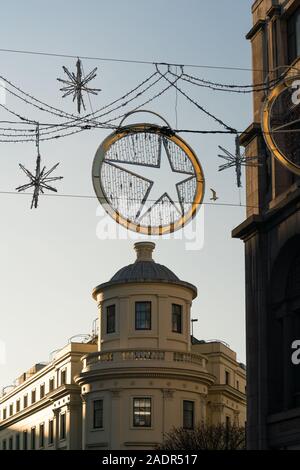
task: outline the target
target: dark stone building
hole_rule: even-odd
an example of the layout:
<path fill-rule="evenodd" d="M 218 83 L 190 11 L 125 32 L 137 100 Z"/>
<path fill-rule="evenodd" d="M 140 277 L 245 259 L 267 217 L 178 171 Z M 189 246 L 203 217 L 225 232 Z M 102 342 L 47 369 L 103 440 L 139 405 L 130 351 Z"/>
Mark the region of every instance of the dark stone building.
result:
<path fill-rule="evenodd" d="M 261 114 L 263 105 L 268 93 L 262 90 L 253 94 L 254 115 L 253 122 L 241 137 L 241 143 L 246 149 L 246 155 L 263 157 L 263 166 L 247 167 L 246 181 L 247 195 L 247 219 L 233 231 L 233 237 L 242 239 L 245 244 L 246 290 L 247 382 L 248 408 L 247 425 L 248 449 L 300 449 L 300 365 L 293 365 L 291 358 L 293 351 L 291 347 L 294 340 L 300 340 L 300 177 L 287 169 L 274 158 L 274 154 L 267 148 L 261 128 Z M 247 36 L 252 45 L 253 73 L 253 85 L 265 83 L 279 76 L 284 70 L 289 71 L 284 66 L 291 66 L 289 73 L 294 73 L 298 67 L 300 76 L 300 0 L 256 0 L 252 5 L 253 26 Z M 294 134 L 296 148 L 300 149 L 300 132 Z"/>

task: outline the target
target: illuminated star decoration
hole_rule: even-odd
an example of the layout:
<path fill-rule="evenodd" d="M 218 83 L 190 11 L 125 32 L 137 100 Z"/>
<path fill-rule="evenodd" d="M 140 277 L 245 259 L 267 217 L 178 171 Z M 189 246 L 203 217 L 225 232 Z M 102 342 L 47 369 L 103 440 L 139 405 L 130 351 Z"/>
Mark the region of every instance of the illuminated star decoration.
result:
<path fill-rule="evenodd" d="M 19 192 L 25 191 L 33 186 L 34 190 L 31 204 L 31 208 L 38 208 L 38 199 L 40 194 L 44 194 L 44 190 L 48 190 L 50 191 L 57 192 L 57 189 L 49 185 L 49 183 L 58 180 L 60 180 L 64 177 L 54 177 L 48 176 L 58 167 L 59 163 L 55 164 L 51 169 L 47 171 L 45 166 L 41 169 L 41 157 L 39 151 L 39 131 L 37 126 L 37 142 L 38 154 L 37 156 L 35 173 L 33 174 L 28 170 L 21 164 L 19 164 L 20 167 L 28 177 L 31 181 L 29 183 L 22 185 L 15 189 Z"/>
<path fill-rule="evenodd" d="M 228 162 L 219 166 L 219 172 L 229 168 L 234 167 L 236 171 L 237 185 L 238 189 L 242 187 L 241 180 L 242 169 L 240 168 L 243 166 L 259 166 L 261 165 L 260 161 L 262 160 L 258 157 L 248 157 L 244 154 L 241 154 L 239 142 L 239 136 L 236 136 L 235 142 L 236 146 L 236 151 L 235 155 L 234 155 L 219 145 L 219 149 L 223 151 L 226 155 L 218 155 L 218 157 L 223 159 Z"/>
<path fill-rule="evenodd" d="M 92 70 L 88 75 L 84 77 L 83 69 L 82 64 L 80 59 L 78 58 L 76 65 L 76 75 L 73 71 L 72 73 L 64 66 L 62 67 L 67 76 L 68 76 L 69 80 L 66 80 L 59 78 L 56 79 L 66 85 L 59 89 L 64 93 L 62 97 L 64 98 L 68 96 L 73 94 L 73 102 L 77 99 L 77 110 L 80 115 L 81 109 L 81 105 L 85 111 L 85 104 L 83 98 L 83 92 L 92 94 L 97 95 L 101 89 L 88 88 L 87 84 L 96 77 L 96 73 L 97 67 Z"/>

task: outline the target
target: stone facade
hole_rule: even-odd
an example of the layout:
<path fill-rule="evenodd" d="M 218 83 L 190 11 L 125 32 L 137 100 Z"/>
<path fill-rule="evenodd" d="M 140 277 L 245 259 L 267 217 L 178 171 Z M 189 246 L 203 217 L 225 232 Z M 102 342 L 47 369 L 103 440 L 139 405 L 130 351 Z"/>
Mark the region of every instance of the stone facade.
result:
<path fill-rule="evenodd" d="M 254 93 L 253 108 L 253 122 L 241 137 L 241 144 L 245 146 L 247 156 L 262 156 L 264 162 L 262 166 L 247 168 L 246 179 L 247 203 L 247 219 L 233 231 L 233 236 L 242 239 L 245 244 L 246 290 L 247 383 L 248 414 L 247 419 L 248 428 L 247 433 L 249 449 L 265 449 L 300 448 L 300 402 L 298 398 L 300 391 L 300 371 L 291 361 L 291 344 L 294 339 L 300 339 L 300 211 L 300 179 L 281 165 L 267 148 L 262 135 L 260 123 L 262 106 L 265 98 L 264 91 Z M 247 35 L 247 39 L 251 40 L 253 64 L 253 84 L 265 83 L 268 78 L 277 78 L 279 71 L 288 71 L 287 64 L 294 72 L 297 67 L 300 74 L 300 0 L 256 0 L 252 5 L 253 27 Z"/>

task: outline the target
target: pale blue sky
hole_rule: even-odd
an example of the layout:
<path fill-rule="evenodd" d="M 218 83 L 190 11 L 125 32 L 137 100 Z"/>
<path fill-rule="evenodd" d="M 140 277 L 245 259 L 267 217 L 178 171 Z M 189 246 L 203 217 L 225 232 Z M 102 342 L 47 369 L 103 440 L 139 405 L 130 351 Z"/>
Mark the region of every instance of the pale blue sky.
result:
<path fill-rule="evenodd" d="M 94 286 L 109 279 L 117 269 L 134 261 L 133 241 L 99 240 L 96 236 L 98 203 L 95 199 L 41 198 L 39 210 L 29 210 L 30 196 L 0 195 L 1 228 L 1 282 L 0 301 L 1 323 L 0 340 L 5 342 L 7 355 L 6 364 L 0 364 L 0 386 L 6 385 L 34 363 L 47 360 L 51 351 L 64 345 L 71 335 L 89 332 L 98 311 L 90 293 Z M 20 1 L 12 0 L 1 7 L 0 48 L 55 52 L 77 55 L 224 66 L 251 67 L 250 46 L 244 36 L 251 26 L 251 0 L 216 0 L 209 2 L 202 0 L 89 0 L 82 2 L 75 0 L 43 2 L 35 0 Z M 240 360 L 245 360 L 244 307 L 244 258 L 242 242 L 231 239 L 231 230 L 244 219 L 244 208 L 206 205 L 205 210 L 204 245 L 201 251 L 186 251 L 184 242 L 179 240 L 158 240 L 155 255 L 157 261 L 170 267 L 179 277 L 196 285 L 200 293 L 193 306 L 193 316 L 199 318 L 194 330 L 197 337 L 206 339 L 217 338 L 225 340 L 238 354 Z M 64 180 L 56 185 L 61 194 L 94 194 L 91 179 L 91 166 L 97 148 L 109 131 L 97 130 L 41 145 L 41 154 L 47 167 L 61 161 L 57 174 L 64 176 Z M 72 59 L 24 55 L 0 52 L 0 73 L 24 89 L 50 104 L 75 112 L 71 100 L 62 101 L 56 78 L 63 75 L 61 65 L 73 68 L 76 62 Z M 218 144 L 234 150 L 233 136 L 207 136 L 182 134 L 198 155 L 204 170 L 207 188 L 214 187 L 223 203 L 239 203 L 233 170 L 218 173 Z M 85 73 L 97 65 L 99 74 L 93 84 L 103 90 L 92 102 L 94 108 L 102 106 L 132 88 L 152 71 L 151 66 L 84 60 Z M 191 89 L 194 98 L 233 127 L 242 130 L 251 122 L 251 96 L 225 94 Z M 1 143 L 0 190 L 11 191 L 25 180 L 18 167 L 19 162 L 30 168 L 34 168 L 35 144 L 5 144 Z M 203 129 L 217 129 L 217 125 L 179 97 L 178 106 L 178 126 L 182 128 Z M 222 82 L 247 84 L 251 82 L 251 72 L 242 71 L 186 68 L 187 72 L 211 80 Z M 174 89 L 159 101 L 153 102 L 150 108 L 160 113 L 175 126 L 175 94 Z M 48 119 L 36 116 L 33 109 L 8 97 L 7 105 L 32 119 Z M 0 109 L 0 121 L 9 117 Z M 210 201 L 208 189 L 204 201 Z"/>

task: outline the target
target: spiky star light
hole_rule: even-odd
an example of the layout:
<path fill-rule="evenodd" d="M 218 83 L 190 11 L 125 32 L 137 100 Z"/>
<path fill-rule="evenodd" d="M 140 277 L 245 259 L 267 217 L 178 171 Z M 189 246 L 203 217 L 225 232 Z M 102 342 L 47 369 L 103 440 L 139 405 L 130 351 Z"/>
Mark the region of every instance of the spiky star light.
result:
<path fill-rule="evenodd" d="M 31 204 L 31 208 L 38 208 L 38 200 L 40 194 L 44 194 L 44 190 L 48 190 L 50 191 L 57 192 L 57 189 L 49 185 L 49 183 L 55 181 L 60 180 L 64 177 L 52 177 L 48 176 L 58 167 L 59 163 L 55 164 L 51 169 L 47 171 L 45 166 L 41 169 L 41 158 L 38 154 L 36 162 L 36 169 L 34 174 L 28 170 L 21 164 L 19 164 L 20 167 L 28 177 L 31 181 L 29 183 L 22 185 L 15 189 L 19 192 L 25 191 L 33 186 L 34 190 Z"/>
<path fill-rule="evenodd" d="M 219 149 L 223 151 L 226 155 L 218 155 L 218 157 L 223 159 L 228 162 L 219 166 L 219 172 L 229 168 L 234 167 L 236 171 L 237 185 L 238 189 L 242 187 L 241 180 L 242 166 L 261 166 L 260 160 L 261 161 L 260 157 L 246 157 L 246 155 L 241 153 L 239 142 L 239 136 L 236 136 L 235 142 L 236 150 L 235 154 L 231 153 L 223 147 L 219 146 Z"/>
<path fill-rule="evenodd" d="M 73 102 L 77 99 L 77 110 L 80 115 L 81 109 L 81 105 L 85 111 L 85 104 L 83 98 L 83 92 L 92 94 L 97 95 L 100 90 L 102 89 L 90 88 L 86 85 L 96 77 L 97 67 L 92 70 L 89 74 L 84 77 L 84 74 L 81 60 L 78 58 L 76 65 L 76 75 L 74 72 L 70 72 L 65 66 L 62 67 L 67 76 L 68 76 L 69 80 L 57 78 L 58 81 L 63 83 L 65 86 L 59 89 L 64 93 L 62 97 L 64 98 L 68 96 L 73 94 Z"/>

